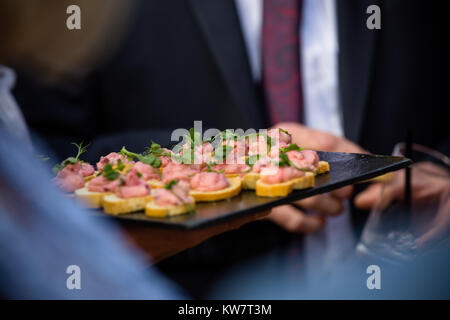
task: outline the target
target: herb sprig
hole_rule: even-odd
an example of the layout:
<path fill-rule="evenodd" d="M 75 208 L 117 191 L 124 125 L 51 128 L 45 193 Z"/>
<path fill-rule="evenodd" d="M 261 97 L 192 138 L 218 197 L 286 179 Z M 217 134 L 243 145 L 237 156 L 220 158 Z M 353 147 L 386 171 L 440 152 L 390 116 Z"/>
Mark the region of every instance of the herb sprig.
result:
<path fill-rule="evenodd" d="M 251 155 L 247 157 L 246 161 L 246 165 L 253 167 L 261 157 L 260 154 L 254 154 L 256 155 Z"/>
<path fill-rule="evenodd" d="M 130 160 L 132 160 L 137 159 L 137 160 L 142 162 L 142 163 L 150 165 L 155 168 L 159 168 L 161 165 L 161 161 L 157 156 L 152 153 L 148 153 L 142 154 L 135 153 L 128 151 L 124 145 L 119 153 L 125 156 Z"/>
<path fill-rule="evenodd" d="M 211 162 L 206 164 L 207 167 L 206 172 L 212 172 L 216 173 L 221 174 L 225 172 L 225 169 L 217 170 L 215 170 L 212 168 L 218 164 L 212 162 L 211 164 Z"/>
<path fill-rule="evenodd" d="M 56 174 L 68 165 L 71 164 L 75 164 L 80 161 L 81 162 L 83 162 L 80 158 L 81 155 L 86 152 L 91 143 L 87 144 L 88 145 L 83 146 L 83 141 L 79 144 L 73 142 L 71 143 L 77 147 L 77 153 L 75 157 L 69 157 L 64 160 L 60 163 L 55 165 L 52 170 Z"/>
<path fill-rule="evenodd" d="M 173 186 L 177 184 L 178 182 L 178 180 L 176 179 L 174 179 L 170 181 L 165 184 L 163 188 L 168 190 L 172 190 Z"/>
<path fill-rule="evenodd" d="M 281 128 L 279 128 L 279 131 L 287 134 L 291 136 L 291 134 L 287 131 Z"/>
<path fill-rule="evenodd" d="M 289 158 L 285 152 L 280 152 L 279 157 L 279 164 L 277 164 L 281 167 L 290 166 L 292 166 L 292 162 L 289 159 Z"/>
<path fill-rule="evenodd" d="M 145 156 L 151 154 L 152 154 L 158 157 L 161 156 L 163 156 L 170 157 L 171 155 L 172 154 L 166 151 L 158 144 L 152 141 L 152 142 L 151 146 L 146 148 L 146 151 L 142 154 Z"/>
<path fill-rule="evenodd" d="M 121 170 L 125 169 L 125 165 L 123 164 L 121 159 L 118 159 L 117 162 L 117 170 L 119 171 L 123 171 Z"/>
<path fill-rule="evenodd" d="M 282 148 L 280 148 L 280 151 L 284 153 L 291 151 L 302 151 L 306 149 L 304 148 L 299 147 L 297 144 L 294 143 L 292 143 L 286 147 Z"/>
<path fill-rule="evenodd" d="M 226 144 L 223 145 L 221 149 L 220 148 L 216 149 L 218 152 L 215 151 L 214 154 L 214 158 L 220 163 L 221 163 L 226 160 L 230 152 L 235 151 L 233 150 L 237 147 L 235 146 L 229 146 L 227 142 Z"/>
<path fill-rule="evenodd" d="M 182 197 L 180 197 L 177 193 L 173 191 L 173 187 L 180 181 L 176 179 L 174 179 L 165 184 L 163 188 L 171 192 L 181 203 L 185 203 L 185 202 Z"/>
<path fill-rule="evenodd" d="M 107 180 L 112 181 L 116 180 L 120 175 L 120 172 L 116 171 L 111 164 L 107 163 L 103 168 L 103 175 Z"/>
<path fill-rule="evenodd" d="M 195 147 L 203 144 L 200 133 L 195 131 L 194 128 L 190 128 L 189 135 L 184 135 L 184 142 L 183 146 L 179 145 L 173 150 L 176 153 L 172 157 L 176 162 L 184 164 L 195 164 Z M 187 148 L 185 147 L 187 144 Z"/>

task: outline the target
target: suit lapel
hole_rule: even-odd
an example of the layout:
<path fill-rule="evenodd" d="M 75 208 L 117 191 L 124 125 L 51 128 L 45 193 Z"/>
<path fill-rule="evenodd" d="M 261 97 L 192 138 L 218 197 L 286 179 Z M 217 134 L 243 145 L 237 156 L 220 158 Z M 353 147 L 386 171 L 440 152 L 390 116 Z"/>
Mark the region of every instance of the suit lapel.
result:
<path fill-rule="evenodd" d="M 263 126 L 264 124 L 262 109 L 258 104 L 256 89 L 252 77 L 244 40 L 241 32 L 239 19 L 235 5 L 234 0 L 189 0 L 195 17 L 202 32 L 210 48 L 214 58 L 229 90 L 244 118 L 249 125 L 258 126 Z"/>
<path fill-rule="evenodd" d="M 380 32 L 376 30 L 369 30 L 366 26 L 366 22 L 368 15 L 366 12 L 368 5 L 377 4 L 376 0 L 361 0 L 357 1 L 345 0 L 338 0 L 337 5 L 339 47 L 339 69 L 340 103 L 342 107 L 344 125 L 344 129 L 346 137 L 355 142 L 359 141 L 367 104 L 369 98 L 371 81 L 374 63 L 374 53 L 377 35 Z"/>

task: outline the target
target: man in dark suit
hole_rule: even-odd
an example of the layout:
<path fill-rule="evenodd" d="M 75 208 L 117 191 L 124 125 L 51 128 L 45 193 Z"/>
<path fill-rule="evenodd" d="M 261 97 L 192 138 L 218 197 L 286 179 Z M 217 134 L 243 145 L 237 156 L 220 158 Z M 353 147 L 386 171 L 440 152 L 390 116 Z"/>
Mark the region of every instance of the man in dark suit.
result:
<path fill-rule="evenodd" d="M 171 0 L 163 2 L 141 1 L 136 11 L 137 15 L 118 53 L 109 61 L 85 79 L 60 83 L 56 86 L 37 85 L 25 75 L 19 77 L 18 86 L 15 92 L 29 125 L 47 139 L 52 147 L 63 157 L 71 152 L 69 141 L 91 140 L 93 145 L 86 158 L 95 162 L 100 155 L 125 145 L 138 151 L 152 140 L 168 145 L 171 131 L 176 128 L 190 128 L 195 120 L 203 120 L 203 128 L 264 128 L 274 124 L 271 118 L 264 77 L 252 77 L 252 58 L 248 40 L 245 36 L 245 22 L 251 18 L 240 11 L 239 1 L 223 0 L 192 0 L 188 1 Z M 343 133 L 347 139 L 374 153 L 389 154 L 396 143 L 404 139 L 407 127 L 411 128 L 414 142 L 425 144 L 449 154 L 449 131 L 446 125 L 449 113 L 445 87 L 444 70 L 448 63 L 443 43 L 443 21 L 439 3 L 427 4 L 423 1 L 391 1 L 337 0 L 335 4 L 336 34 L 339 50 L 337 54 L 337 105 Z M 301 145 L 331 151 L 362 151 L 344 140 L 328 135 L 319 140 L 300 127 L 287 125 Z M 381 10 L 381 29 L 369 29 L 366 24 L 368 18 L 367 7 L 377 3 Z M 326 119 L 330 114 L 324 113 L 319 117 Z"/>
<path fill-rule="evenodd" d="M 299 106 L 305 114 L 288 118 L 274 118 L 271 90 L 267 85 L 270 52 L 263 53 L 259 64 L 263 69 L 258 78 L 251 49 L 251 40 L 245 32 L 246 13 L 239 1 L 225 0 L 167 0 L 163 1 L 141 1 L 136 11 L 137 15 L 118 53 L 108 62 L 79 83 L 69 82 L 50 87 L 34 83 L 32 76 L 23 74 L 19 79 L 15 93 L 30 127 L 44 136 L 62 157 L 67 155 L 70 141 L 92 140 L 93 146 L 86 157 L 93 162 L 102 154 L 126 145 L 137 151 L 154 140 L 168 145 L 172 129 L 192 127 L 194 120 L 203 120 L 203 128 L 264 128 L 276 124 L 277 120 L 290 122 L 284 125 L 292 132 L 295 140 L 308 147 L 331 151 L 360 151 L 364 149 L 374 153 L 389 154 L 395 143 L 402 141 L 408 128 L 412 131 L 413 141 L 450 153 L 450 136 L 447 124 L 450 114 L 444 76 L 448 61 L 448 53 L 444 47 L 444 19 L 441 3 L 420 1 L 335 0 L 336 25 L 335 30 L 339 49 L 337 54 L 336 109 L 345 139 L 334 134 L 313 131 L 300 124 L 309 107 L 305 104 Z M 292 211 L 289 215 L 275 216 L 278 223 L 288 230 L 313 231 L 324 225 L 318 219 L 312 220 L 306 215 Z M 367 8 L 375 3 L 381 10 L 381 29 L 369 29 L 366 24 L 368 17 Z M 337 213 L 331 210 L 349 195 L 347 191 L 329 196 L 334 202 L 325 208 L 323 213 Z M 303 205 L 318 210 L 321 200 Z M 263 49 L 267 33 L 263 27 L 261 45 Z M 298 66 L 300 77 L 304 79 L 303 64 Z M 304 101 L 310 99 L 309 93 L 305 92 Z M 292 110 L 292 103 L 286 109 Z M 263 19 L 268 19 L 265 11 Z"/>

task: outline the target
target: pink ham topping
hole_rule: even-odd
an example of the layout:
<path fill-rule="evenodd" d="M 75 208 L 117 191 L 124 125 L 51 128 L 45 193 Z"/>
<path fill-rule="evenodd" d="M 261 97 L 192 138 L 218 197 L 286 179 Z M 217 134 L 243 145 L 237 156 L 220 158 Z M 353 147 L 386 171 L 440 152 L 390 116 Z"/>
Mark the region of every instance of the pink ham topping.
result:
<path fill-rule="evenodd" d="M 280 149 L 281 147 L 285 147 L 287 146 L 283 146 L 275 145 L 276 146 L 272 146 L 268 155 L 267 156 L 273 159 L 278 159 L 280 154 Z"/>
<path fill-rule="evenodd" d="M 203 143 L 202 145 L 195 148 L 197 152 L 201 152 L 203 154 L 209 154 L 213 152 L 214 150 L 214 148 L 212 144 L 208 142 L 207 143 Z"/>
<path fill-rule="evenodd" d="M 79 162 L 74 163 L 76 164 L 69 164 L 67 165 L 57 173 L 57 178 L 64 178 L 70 175 L 78 175 L 79 172 L 81 168 L 81 163 Z"/>
<path fill-rule="evenodd" d="M 74 164 L 69 164 L 65 166 L 62 170 L 60 170 L 54 180 L 57 186 L 65 192 L 72 192 L 80 188 L 84 187 L 84 177 L 91 175 L 95 172 L 93 166 L 89 164 L 85 163 L 78 162 Z"/>
<path fill-rule="evenodd" d="M 262 155 L 270 154 L 268 155 L 274 158 L 278 156 L 279 152 L 279 148 L 283 148 L 288 146 L 291 143 L 292 139 L 291 135 L 288 134 L 277 129 L 272 129 L 267 131 L 267 136 L 271 138 L 270 149 L 268 151 L 268 145 L 265 135 L 260 135 L 256 137 L 258 138 L 252 137 L 249 140 L 249 155 L 255 155 L 257 154 Z"/>
<path fill-rule="evenodd" d="M 154 193 L 154 199 L 155 203 L 159 206 L 174 206 L 181 205 L 194 202 L 188 195 L 189 191 L 189 184 L 185 181 L 180 181 L 169 190 L 164 188 L 156 189 Z"/>
<path fill-rule="evenodd" d="M 95 171 L 93 166 L 87 163 L 84 163 L 78 162 L 74 164 L 69 164 L 64 167 L 63 169 L 58 172 L 57 177 L 59 178 L 63 178 L 69 175 L 75 174 L 77 175 L 78 174 L 82 176 L 82 177 L 86 177 L 92 175 Z"/>
<path fill-rule="evenodd" d="M 196 146 L 194 148 L 194 160 L 193 164 L 200 164 L 209 163 L 213 158 L 213 154 L 214 148 L 212 144 L 210 143 L 203 143 L 202 145 Z M 180 151 L 180 155 L 182 155 L 186 153 L 187 152 L 192 152 L 190 143 L 185 143 Z"/>
<path fill-rule="evenodd" d="M 97 169 L 99 170 L 103 170 L 104 166 L 108 164 L 115 165 L 117 165 L 119 158 L 123 164 L 131 164 L 135 162 L 128 160 L 126 156 L 119 154 L 115 152 L 110 152 L 107 156 L 103 156 L 101 157 L 99 162 L 97 162 Z"/>
<path fill-rule="evenodd" d="M 168 164 L 172 162 L 172 158 L 170 157 L 172 156 L 173 152 L 170 150 L 166 148 L 163 148 L 163 151 L 166 153 L 171 155 L 171 156 L 161 156 L 157 157 L 160 159 L 161 163 L 161 168 L 163 168 L 167 166 Z"/>
<path fill-rule="evenodd" d="M 285 182 L 296 178 L 303 177 L 305 173 L 292 167 L 277 167 L 272 165 L 266 167 L 261 170 L 261 179 L 263 183 L 270 184 L 275 184 Z"/>
<path fill-rule="evenodd" d="M 103 176 L 98 176 L 89 181 L 87 188 L 88 188 L 88 191 L 95 192 L 116 192 L 119 185 L 119 179 L 112 180 L 109 180 Z"/>
<path fill-rule="evenodd" d="M 269 137 L 274 138 L 276 139 L 275 143 L 279 143 L 280 147 L 285 147 L 290 144 L 292 143 L 292 137 L 291 135 L 284 132 L 279 129 L 270 129 L 267 134 L 268 134 Z"/>
<path fill-rule="evenodd" d="M 54 180 L 54 181 L 59 188 L 65 192 L 73 192 L 78 189 L 83 188 L 85 184 L 84 178 L 81 175 L 77 174 L 67 174 L 63 176 L 57 176 Z"/>
<path fill-rule="evenodd" d="M 93 175 L 95 172 L 95 171 L 94 167 L 90 164 L 86 163 L 82 163 L 81 166 L 79 173 L 81 174 L 81 176 L 85 177 Z"/>
<path fill-rule="evenodd" d="M 226 174 L 221 174 L 213 172 L 202 172 L 195 175 L 191 180 L 190 185 L 192 189 L 206 192 L 219 190 L 227 188 L 229 186 L 229 182 L 225 175 Z"/>
<path fill-rule="evenodd" d="M 213 170 L 218 171 L 224 170 L 223 173 L 228 174 L 238 174 L 245 173 L 250 170 L 250 167 L 245 164 L 218 164 L 212 168 Z"/>
<path fill-rule="evenodd" d="M 117 196 L 125 199 L 144 196 L 149 195 L 150 191 L 150 186 L 145 182 L 138 177 L 134 171 L 134 173 L 130 172 L 125 178 L 122 185 L 118 188 L 116 192 Z"/>
<path fill-rule="evenodd" d="M 200 146 L 195 147 L 194 157 L 195 161 L 194 163 L 197 164 L 202 164 L 211 162 L 213 159 L 213 154 L 214 148 L 211 143 L 205 143 Z"/>
<path fill-rule="evenodd" d="M 319 157 L 317 153 L 317 152 L 310 150 L 304 150 L 302 151 L 291 151 L 287 152 L 288 157 L 291 162 L 298 168 L 314 171 L 316 170 L 319 162 Z"/>
<path fill-rule="evenodd" d="M 141 175 L 141 179 L 145 181 L 153 179 L 159 180 L 161 179 L 161 175 L 159 173 L 158 169 L 153 168 L 151 165 L 145 164 L 139 161 L 134 164 L 134 165 L 130 172 L 130 173 L 134 173 L 136 176 L 138 171 Z"/>
<path fill-rule="evenodd" d="M 267 154 L 268 150 L 268 146 L 267 141 L 265 137 L 261 135 L 260 135 L 256 137 L 258 138 L 250 138 L 249 141 L 249 155 L 256 155 L 258 154 L 263 155 Z"/>
<path fill-rule="evenodd" d="M 189 181 L 192 176 L 200 171 L 200 166 L 194 165 L 189 165 L 174 163 L 170 163 L 163 169 L 162 176 L 162 180 L 165 184 L 166 183 L 172 180 L 182 180 Z"/>
<path fill-rule="evenodd" d="M 252 172 L 256 173 L 260 173 L 262 169 L 272 164 L 273 159 L 269 157 L 263 157 L 256 161 L 257 162 L 253 165 Z"/>
<path fill-rule="evenodd" d="M 227 140 L 222 142 L 222 146 L 227 146 L 231 151 L 227 150 L 227 154 L 226 163 L 237 163 L 237 159 L 240 159 L 248 155 L 249 150 L 249 146 L 245 138 L 241 140 Z"/>

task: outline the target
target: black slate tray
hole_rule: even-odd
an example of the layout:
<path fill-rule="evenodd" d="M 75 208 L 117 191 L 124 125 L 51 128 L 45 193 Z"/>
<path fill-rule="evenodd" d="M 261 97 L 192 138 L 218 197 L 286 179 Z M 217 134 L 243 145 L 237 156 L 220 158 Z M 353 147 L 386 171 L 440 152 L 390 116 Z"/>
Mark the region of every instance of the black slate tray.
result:
<path fill-rule="evenodd" d="M 209 203 L 198 203 L 195 213 L 167 218 L 151 218 L 140 212 L 117 216 L 110 216 L 101 211 L 96 211 L 99 215 L 117 219 L 124 223 L 135 223 L 157 227 L 183 229 L 193 229 L 207 226 L 257 212 L 270 209 L 276 206 L 334 190 L 344 186 L 353 184 L 404 168 L 411 164 L 411 160 L 401 157 L 371 155 L 324 152 L 318 152 L 320 159 L 330 162 L 331 172 L 317 176 L 315 187 L 304 190 L 295 191 L 286 197 L 272 198 L 257 197 L 254 191 L 243 191 L 237 196 L 226 200 Z"/>

